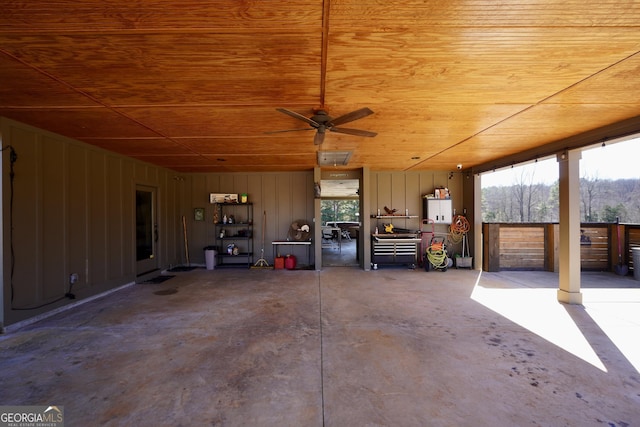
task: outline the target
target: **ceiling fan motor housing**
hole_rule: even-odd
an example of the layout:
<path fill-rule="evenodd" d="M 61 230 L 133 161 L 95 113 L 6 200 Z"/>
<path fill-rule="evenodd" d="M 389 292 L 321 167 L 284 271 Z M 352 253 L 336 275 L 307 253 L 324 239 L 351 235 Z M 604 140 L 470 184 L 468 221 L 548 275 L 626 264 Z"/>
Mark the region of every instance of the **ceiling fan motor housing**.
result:
<path fill-rule="evenodd" d="M 327 124 L 331 122 L 332 118 L 328 115 L 326 111 L 322 110 L 317 110 L 313 116 L 310 119 L 321 125 L 325 125 L 325 128 Z"/>

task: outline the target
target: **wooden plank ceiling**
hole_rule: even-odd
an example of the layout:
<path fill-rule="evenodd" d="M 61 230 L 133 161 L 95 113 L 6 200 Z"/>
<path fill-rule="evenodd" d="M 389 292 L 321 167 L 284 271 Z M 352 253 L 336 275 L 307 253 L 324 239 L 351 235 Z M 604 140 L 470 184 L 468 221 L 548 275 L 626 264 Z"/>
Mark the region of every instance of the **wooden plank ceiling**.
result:
<path fill-rule="evenodd" d="M 322 0 L 203 1 L 189 0 L 16 0 L 2 3 L 0 33 L 0 115 L 181 172 L 311 170 L 317 163 L 317 150 L 353 150 L 347 169 L 367 166 L 374 170 L 455 170 L 457 163 L 467 169 L 640 115 L 640 2 L 625 0 L 540 0 L 518 1 L 470 0 L 466 1 Z M 310 117 L 315 109 L 324 108 L 333 118 L 366 106 L 376 113 L 343 126 L 379 133 L 373 138 L 328 132 L 322 145 L 313 145 L 314 130 L 268 134 L 266 132 L 310 126 L 275 110 L 280 106 Z"/>

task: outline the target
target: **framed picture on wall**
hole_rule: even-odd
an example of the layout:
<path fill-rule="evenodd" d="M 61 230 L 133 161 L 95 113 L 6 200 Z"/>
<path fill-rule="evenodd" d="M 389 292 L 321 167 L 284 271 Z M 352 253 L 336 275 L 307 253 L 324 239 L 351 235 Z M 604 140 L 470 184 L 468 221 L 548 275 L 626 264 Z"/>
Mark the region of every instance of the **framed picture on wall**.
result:
<path fill-rule="evenodd" d="M 195 208 L 194 211 L 194 217 L 195 221 L 204 221 L 204 208 Z"/>

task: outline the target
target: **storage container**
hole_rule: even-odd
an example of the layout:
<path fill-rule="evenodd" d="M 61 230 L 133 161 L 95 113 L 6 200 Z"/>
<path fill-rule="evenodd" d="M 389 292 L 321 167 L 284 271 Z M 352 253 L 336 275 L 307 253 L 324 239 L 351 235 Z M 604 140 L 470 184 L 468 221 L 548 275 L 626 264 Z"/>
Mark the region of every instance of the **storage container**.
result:
<path fill-rule="evenodd" d="M 296 257 L 293 255 L 287 255 L 287 257 L 285 259 L 285 268 L 289 270 L 292 270 L 296 268 Z"/>
<path fill-rule="evenodd" d="M 284 269 L 285 267 L 285 258 L 283 257 L 276 257 L 274 261 L 274 268 L 277 269 Z"/>

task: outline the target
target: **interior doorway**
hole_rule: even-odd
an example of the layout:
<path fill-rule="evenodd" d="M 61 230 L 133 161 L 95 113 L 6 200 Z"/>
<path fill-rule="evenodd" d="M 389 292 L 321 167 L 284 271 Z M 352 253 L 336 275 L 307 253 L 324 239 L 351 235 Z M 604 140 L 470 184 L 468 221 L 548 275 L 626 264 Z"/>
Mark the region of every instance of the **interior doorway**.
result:
<path fill-rule="evenodd" d="M 321 204 L 322 248 L 322 266 L 359 266 L 359 236 L 361 224 L 360 209 L 359 179 L 322 179 L 321 184 L 322 191 Z"/>
<path fill-rule="evenodd" d="M 136 275 L 140 276 L 158 269 L 158 262 L 156 252 L 158 237 L 158 230 L 156 200 L 157 199 L 156 188 L 138 185 L 136 188 Z"/>

